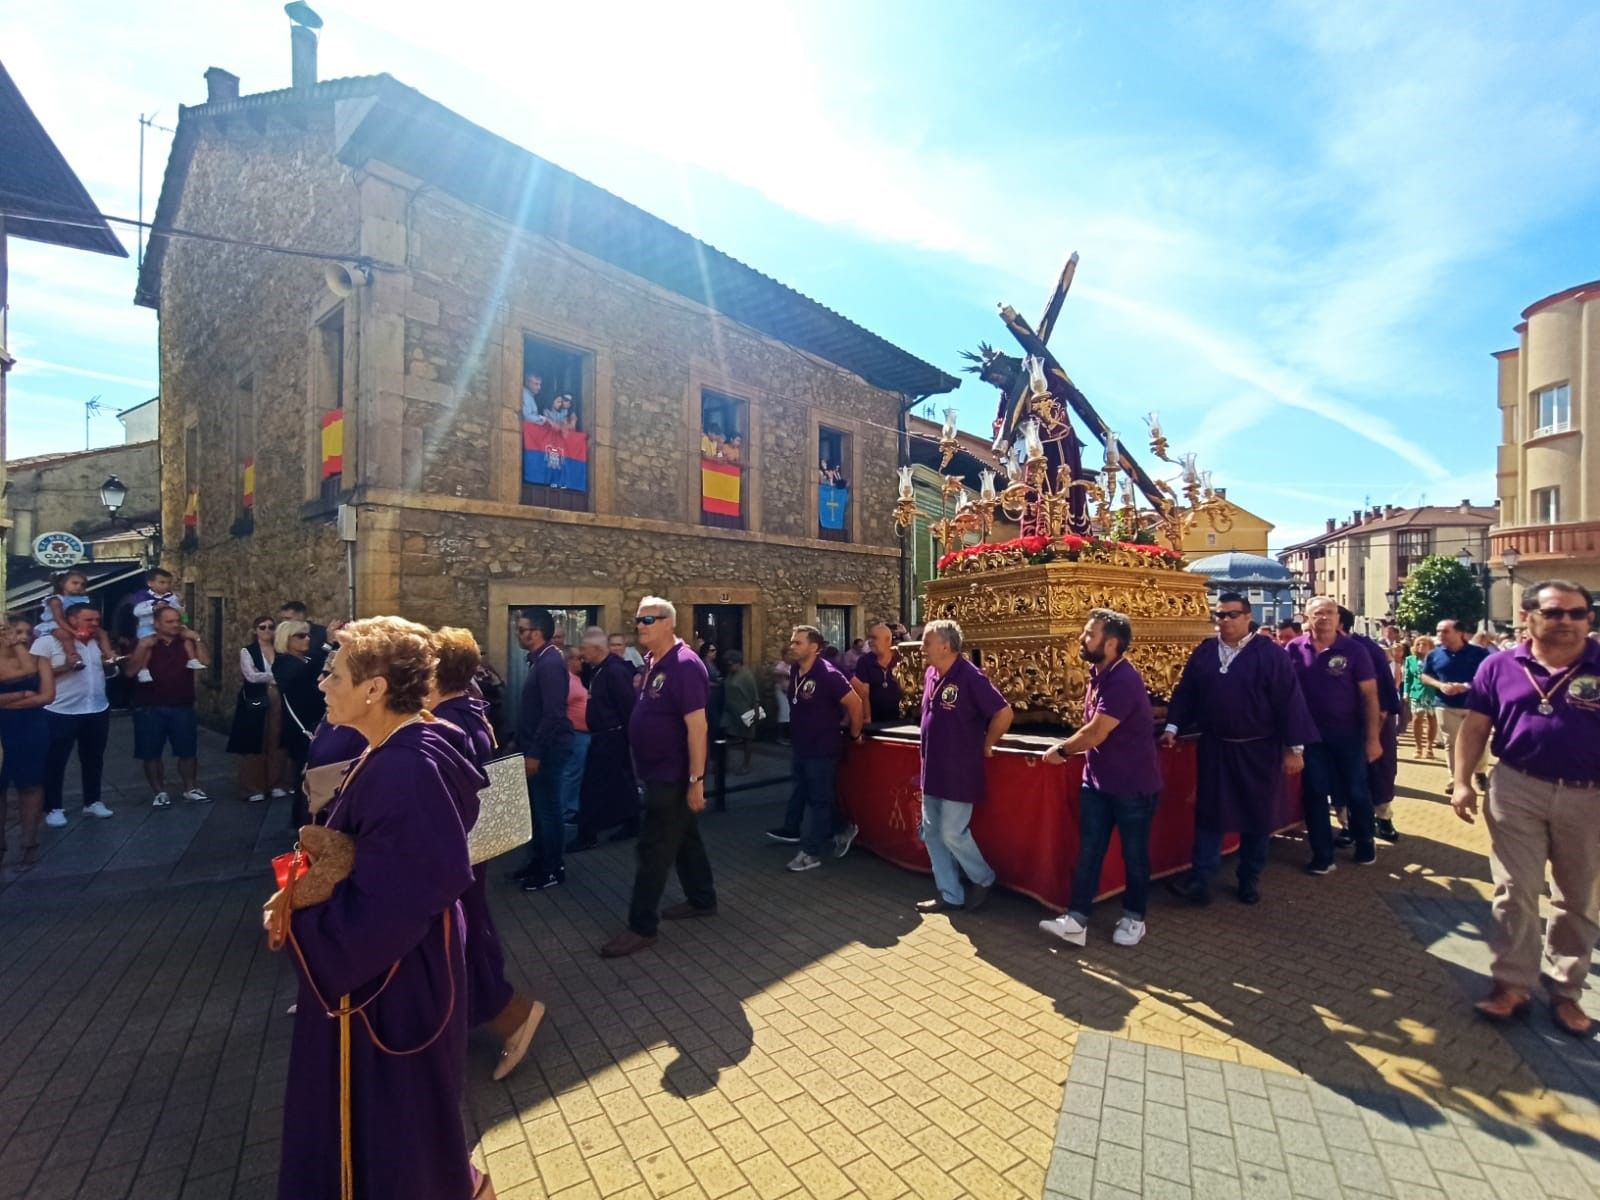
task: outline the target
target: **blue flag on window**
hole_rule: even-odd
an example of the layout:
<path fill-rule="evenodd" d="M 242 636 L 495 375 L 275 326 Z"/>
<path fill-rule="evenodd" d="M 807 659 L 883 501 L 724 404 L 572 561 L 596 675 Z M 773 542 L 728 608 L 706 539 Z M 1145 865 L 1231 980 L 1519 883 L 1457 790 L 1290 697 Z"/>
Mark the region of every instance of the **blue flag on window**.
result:
<path fill-rule="evenodd" d="M 819 482 L 819 523 L 822 528 L 832 530 L 844 530 L 849 500 L 849 486 L 837 486 Z"/>

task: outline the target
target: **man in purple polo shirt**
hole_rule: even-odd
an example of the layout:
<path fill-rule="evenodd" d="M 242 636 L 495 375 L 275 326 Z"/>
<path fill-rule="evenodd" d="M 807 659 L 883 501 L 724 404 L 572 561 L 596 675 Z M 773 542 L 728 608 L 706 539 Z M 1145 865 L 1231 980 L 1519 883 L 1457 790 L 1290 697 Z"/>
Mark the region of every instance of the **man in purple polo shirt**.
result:
<path fill-rule="evenodd" d="M 1306 869 L 1312 875 L 1326 875 L 1334 869 L 1334 844 L 1328 801 L 1348 810 L 1350 833 L 1354 842 L 1354 862 L 1366 866 L 1376 862 L 1375 818 L 1366 765 L 1382 758 L 1381 717 L 1374 664 L 1366 649 L 1339 630 L 1339 604 L 1328 596 L 1314 597 L 1306 608 L 1310 630 L 1285 648 L 1322 741 L 1306 745 L 1301 789 L 1311 859 Z"/>
<path fill-rule="evenodd" d="M 1472 823 L 1478 803 L 1473 770 L 1492 734 L 1497 764 L 1490 778 L 1485 811 L 1495 889 L 1489 935 L 1493 988 L 1475 1007 L 1486 1018 L 1505 1021 L 1528 1011 L 1531 992 L 1543 975 L 1556 1025 L 1575 1037 L 1589 1037 L 1595 1022 L 1581 1008 L 1581 995 L 1600 928 L 1600 646 L 1588 636 L 1593 624 L 1593 597 L 1581 584 L 1549 579 L 1526 589 L 1521 600 L 1530 640 L 1487 658 L 1472 680 L 1453 761 L 1453 807 L 1462 820 Z M 1538 910 L 1549 863 L 1551 914 L 1541 948 Z"/>
<path fill-rule="evenodd" d="M 984 798 L 986 761 L 1010 726 L 1014 714 L 1008 702 L 974 663 L 961 654 L 962 631 L 955 621 L 938 620 L 927 623 L 921 645 L 926 664 L 921 710 L 922 812 L 920 835 L 929 855 L 939 896 L 917 902 L 917 910 L 927 913 L 982 907 L 996 878 L 973 838 L 969 828 L 974 806 Z M 963 889 L 962 871 L 972 885 Z"/>
<path fill-rule="evenodd" d="M 1082 726 L 1070 737 L 1052 748 L 1039 761 L 1059 766 L 1071 755 L 1084 753 L 1087 757 L 1080 794 L 1080 848 L 1073 874 L 1068 913 L 1038 923 L 1041 929 L 1073 945 L 1085 945 L 1089 920 L 1113 828 L 1120 833 L 1126 876 L 1122 915 L 1113 934 L 1114 944 L 1132 947 L 1144 939 L 1150 874 L 1149 835 L 1161 790 L 1153 710 L 1142 675 L 1124 656 L 1132 638 L 1131 621 L 1124 615 L 1109 609 L 1093 608 L 1080 638 L 1080 655 L 1091 665 Z"/>
<path fill-rule="evenodd" d="M 717 903 L 712 871 L 698 827 L 697 814 L 705 809 L 704 783 L 707 746 L 708 673 L 703 661 L 675 635 L 676 608 L 666 599 L 646 595 L 637 609 L 638 644 L 646 653 L 639 695 L 628 724 L 636 778 L 643 784 L 643 814 L 636 850 L 637 864 L 627 928 L 600 949 L 602 957 L 628 956 L 655 943 L 658 919 L 682 919 L 715 915 Z M 668 875 L 674 863 L 687 900 L 657 913 Z"/>
<path fill-rule="evenodd" d="M 768 837 L 781 842 L 801 842 L 801 849 L 788 864 L 788 870 L 799 872 L 819 867 L 829 843 L 838 858 L 846 853 L 858 830 L 848 823 L 835 833 L 836 778 L 845 721 L 852 741 L 860 735 L 864 707 L 844 674 L 821 655 L 827 640 L 816 626 L 794 626 L 789 647 L 794 664 L 788 681 L 794 783 L 783 826 L 768 831 Z M 802 836 L 802 823 L 808 811 L 811 818 Z"/>
<path fill-rule="evenodd" d="M 868 721 L 874 725 L 899 722 L 903 692 L 894 672 L 900 661 L 894 646 L 893 633 L 888 623 L 874 622 L 868 632 L 868 647 L 856 662 L 853 674 L 852 687 L 868 707 Z"/>

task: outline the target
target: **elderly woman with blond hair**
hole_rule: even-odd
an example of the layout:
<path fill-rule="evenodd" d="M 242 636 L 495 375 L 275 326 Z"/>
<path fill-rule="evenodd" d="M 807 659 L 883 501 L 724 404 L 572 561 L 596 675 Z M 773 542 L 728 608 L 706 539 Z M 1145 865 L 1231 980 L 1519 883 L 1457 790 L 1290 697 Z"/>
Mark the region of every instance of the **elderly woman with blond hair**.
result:
<path fill-rule="evenodd" d="M 473 882 L 466 835 L 477 816 L 476 794 L 486 781 L 482 771 L 430 729 L 422 710 L 429 693 L 435 659 L 431 630 L 398 617 L 374 617 L 347 624 L 320 683 L 330 724 L 356 730 L 368 745 L 318 818 L 350 848 L 348 875 L 332 880 L 317 877 L 321 860 L 296 886 L 321 902 L 290 901 L 289 938 L 301 978 L 288 1074 L 278 1193 L 282 1200 L 367 1196 L 396 1200 L 463 1200 L 492 1194 L 486 1179 L 471 1166 L 460 1116 L 468 1028 L 462 894 Z M 302 844 L 331 840 L 302 830 Z"/>
<path fill-rule="evenodd" d="M 466 959 L 469 1029 L 487 1024 L 501 1042 L 501 1053 L 492 1077 L 498 1081 L 509 1075 L 523 1060 L 545 1013 L 545 1005 L 518 992 L 506 978 L 504 955 L 487 901 L 488 862 L 472 867 L 473 881 L 461 898 L 466 920 Z M 434 686 L 427 705 L 444 729 L 462 733 L 457 746 L 485 770 L 497 744 L 487 716 L 487 703 L 471 692 L 472 681 L 481 664 L 481 651 L 473 634 L 464 628 L 442 627 L 433 634 L 436 659 Z"/>
<path fill-rule="evenodd" d="M 1401 692 L 1409 707 L 1411 729 L 1418 759 L 1431 760 L 1435 758 L 1433 751 L 1438 729 L 1438 691 L 1422 682 L 1425 661 L 1435 646 L 1434 639 L 1424 634 L 1413 639 L 1408 656 L 1404 660 Z"/>

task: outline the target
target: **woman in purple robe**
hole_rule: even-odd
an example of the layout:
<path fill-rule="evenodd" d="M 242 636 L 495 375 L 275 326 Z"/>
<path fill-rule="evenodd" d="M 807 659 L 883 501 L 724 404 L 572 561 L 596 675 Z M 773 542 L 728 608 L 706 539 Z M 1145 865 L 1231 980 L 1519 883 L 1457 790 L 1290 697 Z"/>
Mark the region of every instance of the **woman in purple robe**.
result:
<path fill-rule="evenodd" d="M 395 617 L 375 617 L 347 624 L 321 684 L 330 723 L 356 730 L 369 746 L 318 819 L 354 839 L 354 865 L 327 901 L 294 911 L 290 925 L 300 985 L 287 1082 L 278 1193 L 281 1200 L 340 1200 L 352 1196 L 392 1200 L 464 1200 L 493 1193 L 471 1164 L 459 1108 L 464 1082 L 467 1009 L 463 914 L 458 899 L 473 881 L 466 842 L 483 776 L 474 763 L 429 732 L 420 716 L 434 670 L 430 630 Z M 360 1015 L 328 1019 L 342 1005 Z"/>
<path fill-rule="evenodd" d="M 504 1080 L 523 1060 L 546 1012 L 545 1005 L 518 992 L 506 979 L 504 955 L 490 911 L 486 894 L 488 862 L 472 867 L 472 882 L 460 898 L 467 922 L 465 942 L 469 1029 L 487 1024 L 502 1043 L 501 1055 L 493 1073 L 494 1080 Z M 433 634 L 436 657 L 434 690 L 428 705 L 444 731 L 459 731 L 458 747 L 483 769 L 494 755 L 495 739 L 486 714 L 488 705 L 468 692 L 481 660 L 481 651 L 472 633 L 466 629 L 445 627 Z"/>

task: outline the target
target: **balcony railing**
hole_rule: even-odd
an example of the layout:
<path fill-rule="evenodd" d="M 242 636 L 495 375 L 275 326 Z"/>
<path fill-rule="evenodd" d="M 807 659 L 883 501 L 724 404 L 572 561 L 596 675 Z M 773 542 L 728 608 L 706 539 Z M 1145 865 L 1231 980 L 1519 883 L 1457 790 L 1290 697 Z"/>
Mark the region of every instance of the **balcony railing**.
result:
<path fill-rule="evenodd" d="M 1558 433 L 1570 431 L 1573 427 L 1570 417 L 1562 417 L 1553 420 L 1549 423 L 1535 427 L 1530 437 L 1537 438 Z"/>
<path fill-rule="evenodd" d="M 1490 535 L 1491 560 L 1499 561 L 1507 550 L 1513 550 L 1524 559 L 1544 559 L 1576 556 L 1600 557 L 1600 521 L 1578 521 L 1494 529 Z"/>

